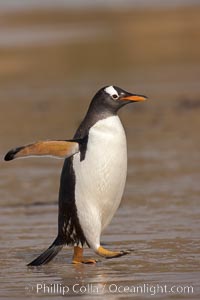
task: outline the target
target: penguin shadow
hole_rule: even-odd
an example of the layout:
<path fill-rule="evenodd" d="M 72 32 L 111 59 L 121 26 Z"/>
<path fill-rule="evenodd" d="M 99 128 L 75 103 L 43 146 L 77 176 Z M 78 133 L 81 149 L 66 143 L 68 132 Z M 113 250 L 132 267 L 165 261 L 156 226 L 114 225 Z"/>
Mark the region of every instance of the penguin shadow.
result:
<path fill-rule="evenodd" d="M 27 267 L 27 271 L 30 277 L 31 283 L 35 294 L 37 284 L 41 282 L 46 292 L 50 289 L 58 294 L 62 294 L 64 288 L 67 295 L 72 296 L 85 294 L 86 295 L 108 294 L 107 287 L 114 282 L 120 279 L 118 278 L 123 275 L 122 271 L 125 265 L 129 268 L 129 264 L 127 262 L 129 255 L 123 257 L 110 259 L 100 258 L 93 253 L 90 249 L 86 249 L 85 257 L 93 257 L 98 260 L 96 264 L 72 264 L 72 251 L 66 251 L 60 255 L 48 264 L 42 266 L 32 267 Z M 108 246 L 107 242 L 101 244 Z"/>

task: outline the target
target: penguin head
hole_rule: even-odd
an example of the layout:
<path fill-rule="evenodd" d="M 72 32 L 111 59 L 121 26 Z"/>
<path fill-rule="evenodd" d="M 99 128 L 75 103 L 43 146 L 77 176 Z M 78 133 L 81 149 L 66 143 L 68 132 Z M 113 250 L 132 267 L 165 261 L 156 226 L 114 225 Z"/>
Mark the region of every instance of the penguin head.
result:
<path fill-rule="evenodd" d="M 116 114 L 117 111 L 126 104 L 141 101 L 143 101 L 147 99 L 147 97 L 143 95 L 135 94 L 126 91 L 118 87 L 114 86 L 105 86 L 99 90 L 93 98 L 91 105 L 96 107 L 96 110 L 101 111 L 101 110 L 108 111 L 111 113 Z"/>

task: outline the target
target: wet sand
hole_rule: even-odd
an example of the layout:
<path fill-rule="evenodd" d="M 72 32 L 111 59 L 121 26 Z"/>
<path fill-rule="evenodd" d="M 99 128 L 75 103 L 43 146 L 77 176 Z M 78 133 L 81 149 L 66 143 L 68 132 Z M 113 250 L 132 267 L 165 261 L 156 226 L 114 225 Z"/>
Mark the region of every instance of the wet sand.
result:
<path fill-rule="evenodd" d="M 68 287 L 67 297 L 90 296 L 94 299 L 148 298 L 155 294 L 160 299 L 199 299 L 200 255 L 199 232 L 200 161 L 199 156 L 200 146 L 199 123 L 200 102 L 199 81 L 200 76 L 199 7 L 190 7 L 185 9 L 147 10 L 134 10 L 86 11 L 66 10 L 21 12 L 17 14 L 6 14 L 1 16 L 0 67 L 0 136 L 1 140 L 0 151 L 2 159 L 5 152 L 12 147 L 41 139 L 62 138 L 70 138 L 81 120 L 91 98 L 98 88 L 106 84 L 116 84 L 128 90 L 145 94 L 151 98 L 148 102 L 125 107 L 120 113 L 127 134 L 129 163 L 127 183 L 121 207 L 110 225 L 102 236 L 102 241 L 108 248 L 115 249 L 133 248 L 133 252 L 128 256 L 112 260 L 103 260 L 94 266 L 86 265 L 75 266 L 71 264 L 72 248 L 64 249 L 50 265 L 35 269 L 27 269 L 26 264 L 48 247 L 55 237 L 57 230 L 57 198 L 62 160 L 32 159 L 15 161 L 8 163 L 1 161 L 0 184 L 1 208 L 0 212 L 1 240 L 0 252 L 2 276 L 0 292 L 1 298 L 38 298 L 61 297 L 62 290 L 49 294 L 44 292 L 43 286 Z M 193 288 L 193 293 L 162 293 L 160 285 L 169 288 L 173 286 L 185 287 L 189 286 Z M 133 286 L 145 286 L 146 292 L 133 294 Z M 94 255 L 89 249 L 85 252 L 90 256 Z M 43 287 L 37 292 L 37 283 Z M 130 288 L 128 293 L 123 290 L 126 286 Z M 115 292 L 115 285 L 120 289 Z M 80 286 L 84 286 L 81 293 Z M 146 290 L 152 286 L 151 291 Z"/>

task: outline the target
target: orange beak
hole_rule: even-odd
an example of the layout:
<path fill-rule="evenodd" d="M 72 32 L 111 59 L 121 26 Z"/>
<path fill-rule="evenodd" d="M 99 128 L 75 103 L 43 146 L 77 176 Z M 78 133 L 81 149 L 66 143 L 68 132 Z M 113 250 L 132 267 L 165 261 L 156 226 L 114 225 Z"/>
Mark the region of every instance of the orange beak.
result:
<path fill-rule="evenodd" d="M 140 101 L 144 101 L 148 99 L 146 96 L 142 95 L 131 94 L 127 96 L 121 98 L 121 100 L 130 101 L 136 102 Z"/>

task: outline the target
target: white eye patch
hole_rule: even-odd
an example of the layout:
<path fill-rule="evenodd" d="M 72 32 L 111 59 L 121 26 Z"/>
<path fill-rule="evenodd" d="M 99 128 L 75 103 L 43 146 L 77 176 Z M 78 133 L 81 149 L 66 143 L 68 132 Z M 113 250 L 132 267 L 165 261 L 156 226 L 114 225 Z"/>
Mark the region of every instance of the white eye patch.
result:
<path fill-rule="evenodd" d="M 118 99 L 119 97 L 119 95 L 115 88 L 112 86 L 108 86 L 110 87 L 107 87 L 103 90 L 108 94 L 114 99 Z"/>

